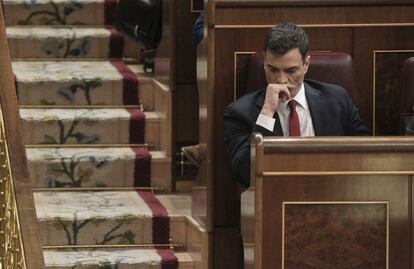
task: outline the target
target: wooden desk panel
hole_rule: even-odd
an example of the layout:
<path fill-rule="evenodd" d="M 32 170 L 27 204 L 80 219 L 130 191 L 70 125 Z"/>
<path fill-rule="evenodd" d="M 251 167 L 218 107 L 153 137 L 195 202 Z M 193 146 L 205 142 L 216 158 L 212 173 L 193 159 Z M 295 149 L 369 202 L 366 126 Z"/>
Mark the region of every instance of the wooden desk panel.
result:
<path fill-rule="evenodd" d="M 411 225 L 410 205 L 411 193 L 411 176 L 334 176 L 320 177 L 316 176 L 302 177 L 267 177 L 263 178 L 263 217 L 266 221 L 260 225 L 265 236 L 262 242 L 262 268 L 282 268 L 282 257 L 284 253 L 282 245 L 282 220 L 287 216 L 283 216 L 283 202 L 293 201 L 298 202 L 330 202 L 334 204 L 339 202 L 388 201 L 389 205 L 389 268 L 410 268 L 410 261 L 411 249 L 410 243 Z M 297 231 L 297 236 L 306 237 L 309 231 Z M 319 257 L 309 257 L 304 257 L 304 262 L 314 261 Z M 304 242 L 300 247 L 303 251 L 312 245 Z M 314 253 L 322 253 L 324 246 L 320 245 Z M 382 244 L 377 251 L 381 253 L 387 253 Z M 346 248 L 346 245 L 339 245 L 337 255 L 341 256 L 340 248 Z M 342 267 L 339 263 L 335 268 L 359 268 L 356 266 Z M 385 257 L 370 257 L 374 260 L 386 260 Z M 383 264 L 377 267 L 362 267 L 365 268 L 388 268 Z M 314 268 L 333 268 L 327 265 Z M 321 243 L 330 238 L 321 238 Z M 367 248 L 372 250 L 372 246 L 366 246 Z M 338 256 L 338 260 L 344 258 Z M 330 252 L 331 257 L 335 255 Z M 327 249 L 323 251 L 331 252 Z M 358 255 L 353 258 L 358 259 Z"/>
<path fill-rule="evenodd" d="M 243 207 L 248 225 L 247 229 L 242 228 L 243 232 L 251 233 L 252 209 L 252 196 L 254 200 L 254 229 L 255 269 L 264 268 L 348 268 L 412 268 L 411 260 L 413 236 L 412 215 L 413 196 L 412 177 L 414 173 L 414 141 L 411 137 L 351 138 L 301 138 L 297 139 L 265 138 L 258 136 L 254 154 L 254 185 L 245 196 Z M 248 234 L 245 238 L 252 238 L 252 234 Z"/>

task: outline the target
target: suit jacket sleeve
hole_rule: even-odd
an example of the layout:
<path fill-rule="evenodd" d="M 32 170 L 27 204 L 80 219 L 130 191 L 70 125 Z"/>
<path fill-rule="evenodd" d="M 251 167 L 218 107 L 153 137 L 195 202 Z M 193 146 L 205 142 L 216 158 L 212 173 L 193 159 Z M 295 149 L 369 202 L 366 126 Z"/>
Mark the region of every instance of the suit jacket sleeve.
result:
<path fill-rule="evenodd" d="M 270 136 L 274 134 L 261 126 L 255 124 L 255 119 L 249 119 L 239 111 L 230 106 L 225 109 L 224 116 L 224 142 L 226 142 L 228 154 L 231 160 L 231 166 L 233 174 L 242 185 L 247 188 L 250 184 L 250 151 L 251 135 L 253 132 L 257 132 L 261 133 L 265 136 Z"/>
<path fill-rule="evenodd" d="M 405 134 L 411 136 L 413 136 L 414 134 L 414 116 L 412 116 L 410 122 L 406 128 Z"/>
<path fill-rule="evenodd" d="M 362 136 L 371 135 L 371 134 L 361 119 L 359 115 L 358 109 L 353 102 L 351 96 L 347 93 L 346 92 L 346 97 L 345 99 L 348 112 L 348 115 L 346 131 L 345 135 L 356 136 Z"/>

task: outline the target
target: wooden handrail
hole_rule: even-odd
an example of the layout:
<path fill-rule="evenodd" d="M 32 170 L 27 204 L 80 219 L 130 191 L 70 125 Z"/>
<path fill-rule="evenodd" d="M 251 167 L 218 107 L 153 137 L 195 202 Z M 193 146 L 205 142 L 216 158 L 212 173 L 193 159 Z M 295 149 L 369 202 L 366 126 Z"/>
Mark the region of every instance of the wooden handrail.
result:
<path fill-rule="evenodd" d="M 28 170 L 26 155 L 21 128 L 20 119 L 13 73 L 11 67 L 11 61 L 8 46 L 2 5 L 0 8 L 0 103 L 4 121 L 4 136 L 5 150 L 8 150 L 8 161 L 5 157 L 5 161 L 10 170 L 10 174 L 7 180 L 12 180 L 11 186 L 14 186 L 14 196 L 12 191 L 11 193 L 17 206 L 16 207 L 17 222 L 15 234 L 6 234 L 6 238 L 12 236 L 15 238 L 22 238 L 20 243 L 22 249 L 17 248 L 20 246 L 13 246 L 9 251 L 17 251 L 23 253 L 25 262 L 12 268 L 40 269 L 45 267 L 38 231 L 36 215 L 31 183 Z M 8 269 L 7 265 L 2 269 Z M 4 253 L 2 249 L 0 253 Z"/>
<path fill-rule="evenodd" d="M 414 137 L 410 136 L 405 137 L 401 136 L 378 136 L 372 137 L 368 136 L 364 137 L 348 136 L 346 137 L 302 137 L 298 138 L 276 137 L 263 137 L 261 141 L 266 147 L 266 153 L 271 153 L 275 152 L 282 153 L 308 152 L 377 152 L 399 152 L 414 151 Z"/>

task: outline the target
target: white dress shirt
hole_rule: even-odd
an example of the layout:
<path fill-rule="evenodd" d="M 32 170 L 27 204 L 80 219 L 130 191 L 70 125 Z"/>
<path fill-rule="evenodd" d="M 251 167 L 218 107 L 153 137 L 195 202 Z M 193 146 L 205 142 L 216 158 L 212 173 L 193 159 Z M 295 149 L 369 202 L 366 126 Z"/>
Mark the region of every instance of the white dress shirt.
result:
<path fill-rule="evenodd" d="M 300 89 L 296 95 L 293 99 L 297 102 L 296 110 L 299 118 L 301 136 L 315 136 L 312 120 L 308 105 L 305 94 L 304 84 L 302 83 Z M 280 102 L 278 108 L 277 112 L 279 117 L 282 129 L 284 136 L 289 136 L 289 121 L 290 109 L 288 103 L 291 99 L 284 102 Z M 275 119 L 267 116 L 263 114 L 259 114 L 256 124 L 261 126 L 267 129 L 272 132 L 274 128 L 275 123 Z"/>

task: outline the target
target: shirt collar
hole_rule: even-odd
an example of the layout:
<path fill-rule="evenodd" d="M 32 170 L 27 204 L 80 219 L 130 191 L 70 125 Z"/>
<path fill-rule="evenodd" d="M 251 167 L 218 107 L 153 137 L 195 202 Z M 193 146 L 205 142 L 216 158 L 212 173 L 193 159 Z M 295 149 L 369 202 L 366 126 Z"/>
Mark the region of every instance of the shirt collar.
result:
<path fill-rule="evenodd" d="M 300 105 L 305 109 L 309 108 L 308 107 L 305 94 L 304 83 L 302 82 L 301 86 L 298 92 L 294 98 L 293 99 Z"/>

